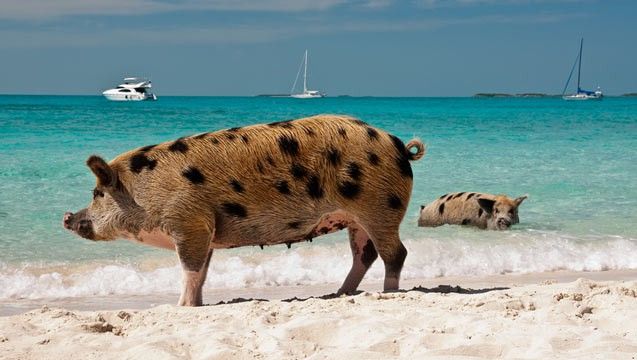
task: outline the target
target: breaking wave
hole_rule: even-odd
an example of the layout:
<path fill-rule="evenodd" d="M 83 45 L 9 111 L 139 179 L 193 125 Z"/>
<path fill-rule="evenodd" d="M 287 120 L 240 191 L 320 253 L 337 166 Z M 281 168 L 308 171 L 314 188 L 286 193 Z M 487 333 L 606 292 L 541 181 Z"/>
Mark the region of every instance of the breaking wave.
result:
<path fill-rule="evenodd" d="M 619 269 L 637 269 L 637 239 L 606 235 L 598 236 L 575 237 L 556 232 L 529 230 L 498 233 L 489 231 L 489 237 L 485 240 L 485 232 L 468 230 L 454 231 L 443 229 L 425 234 L 431 237 L 405 238 L 404 242 L 409 252 L 402 274 L 402 279 L 429 278 L 444 276 L 474 276 L 510 273 L 523 273 L 561 270 L 592 271 Z M 180 289 L 181 271 L 174 256 L 165 256 L 134 263 L 66 264 L 44 267 L 26 264 L 18 266 L 0 263 L 0 299 L 29 299 L 121 294 L 177 293 Z M 214 252 L 205 288 L 233 288 L 323 284 L 342 282 L 352 264 L 348 241 L 316 241 L 312 244 L 300 244 L 289 250 L 284 246 L 275 246 L 262 251 L 257 247 Z M 366 276 L 366 280 L 382 280 L 384 272 L 382 261 L 376 261 Z"/>

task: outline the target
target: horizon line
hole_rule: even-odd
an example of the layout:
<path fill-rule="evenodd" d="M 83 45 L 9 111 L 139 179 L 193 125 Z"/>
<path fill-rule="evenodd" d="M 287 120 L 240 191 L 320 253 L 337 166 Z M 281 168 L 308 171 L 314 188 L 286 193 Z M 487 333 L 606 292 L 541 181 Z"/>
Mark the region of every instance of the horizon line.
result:
<path fill-rule="evenodd" d="M 352 95 L 342 94 L 330 96 L 326 96 L 323 98 L 476 98 L 505 98 L 509 97 L 518 98 L 547 98 L 562 97 L 562 94 L 555 94 L 528 92 L 520 93 L 487 92 L 480 92 L 470 95 L 405 95 L 401 96 L 389 95 Z M 255 97 L 268 98 L 280 98 L 285 99 L 287 94 L 267 94 L 245 95 L 173 95 L 169 94 L 158 96 L 158 98 L 163 97 L 236 97 L 251 98 Z M 35 93 L 0 93 L 0 96 L 54 96 L 77 97 L 103 97 L 103 94 L 57 94 Z M 604 97 L 629 97 L 637 95 L 637 91 L 620 94 L 604 94 Z M 539 96 L 523 96 L 525 95 L 541 95 Z"/>

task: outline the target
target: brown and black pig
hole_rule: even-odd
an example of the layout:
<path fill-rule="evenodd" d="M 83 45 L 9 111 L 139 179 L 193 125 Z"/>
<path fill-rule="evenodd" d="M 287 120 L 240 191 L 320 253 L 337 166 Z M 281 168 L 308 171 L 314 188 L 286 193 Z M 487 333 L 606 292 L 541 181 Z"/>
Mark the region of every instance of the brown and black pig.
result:
<path fill-rule="evenodd" d="M 398 138 L 356 119 L 344 116 L 321 115 L 303 119 L 230 129 L 181 138 L 170 142 L 142 147 L 120 155 L 108 163 L 98 156 L 88 157 L 87 164 L 97 178 L 92 201 L 86 209 L 64 215 L 64 227 L 85 238 L 96 241 L 106 241 L 124 238 L 176 251 L 185 276 L 179 305 L 197 306 L 202 304 L 202 289 L 213 250 L 252 245 L 292 244 L 348 227 L 353 265 L 338 293 L 349 293 L 355 291 L 367 270 L 379 254 L 385 265 L 384 290 L 398 290 L 400 274 L 407 252 L 400 239 L 398 230 L 410 198 L 413 177 L 410 161 L 421 159 L 425 152 L 423 143 L 414 139 L 406 145 Z"/>
<path fill-rule="evenodd" d="M 475 226 L 482 229 L 503 230 L 508 229 L 511 225 L 519 223 L 518 207 L 528 196 L 522 196 L 515 199 L 510 198 L 505 195 L 495 195 L 482 193 L 468 192 L 461 192 L 442 195 L 436 200 L 425 206 L 421 206 L 420 216 L 417 224 L 422 227 L 435 227 L 447 224 L 464 225 Z"/>

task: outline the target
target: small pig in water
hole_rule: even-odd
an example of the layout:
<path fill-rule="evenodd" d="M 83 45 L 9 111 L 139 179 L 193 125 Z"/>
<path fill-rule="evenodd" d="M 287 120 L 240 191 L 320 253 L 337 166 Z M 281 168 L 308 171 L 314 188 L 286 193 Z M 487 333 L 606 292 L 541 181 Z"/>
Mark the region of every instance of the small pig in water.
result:
<path fill-rule="evenodd" d="M 522 196 L 515 199 L 512 199 L 504 195 L 497 195 L 469 192 L 461 192 L 459 193 L 452 193 L 443 195 L 433 202 L 425 206 L 421 206 L 420 216 L 418 222 L 418 226 L 425 227 L 434 227 L 446 224 L 469 225 L 478 227 L 482 229 L 501 230 L 506 230 L 513 224 L 519 223 L 518 210 L 519 206 L 528 196 Z"/>
<path fill-rule="evenodd" d="M 413 177 L 410 161 L 421 159 L 425 151 L 423 143 L 414 139 L 406 145 L 398 138 L 356 119 L 343 116 L 323 115 L 302 119 L 204 133 L 157 145 L 145 146 L 118 156 L 109 163 L 97 156 L 88 157 L 87 164 L 97 178 L 92 201 L 86 209 L 64 215 L 64 227 L 87 239 L 98 241 L 126 238 L 147 244 L 176 250 L 185 277 L 179 305 L 197 306 L 202 304 L 202 289 L 213 250 L 252 245 L 292 244 L 348 227 L 353 265 L 338 293 L 349 293 L 355 291 L 367 270 L 379 254 L 385 265 L 384 290 L 398 290 L 400 274 L 407 252 L 400 240 L 398 230 L 408 204 L 412 188 Z"/>

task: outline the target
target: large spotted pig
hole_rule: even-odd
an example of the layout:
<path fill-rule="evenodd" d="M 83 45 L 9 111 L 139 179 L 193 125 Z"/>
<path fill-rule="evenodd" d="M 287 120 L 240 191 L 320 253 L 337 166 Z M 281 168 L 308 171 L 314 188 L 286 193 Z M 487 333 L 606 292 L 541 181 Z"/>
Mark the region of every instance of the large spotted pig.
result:
<path fill-rule="evenodd" d="M 434 227 L 446 224 L 466 225 L 475 226 L 483 229 L 504 230 L 509 228 L 513 224 L 519 223 L 518 210 L 519 205 L 528 197 L 524 196 L 512 199 L 504 195 L 498 195 L 470 192 L 462 192 L 458 193 L 452 193 L 443 195 L 433 202 L 425 206 L 421 206 L 420 216 L 417 224 L 422 227 Z"/>
<path fill-rule="evenodd" d="M 176 250 L 184 272 L 184 282 L 179 304 L 193 306 L 202 305 L 202 289 L 213 250 L 252 245 L 292 244 L 348 227 L 353 263 L 352 267 L 338 293 L 354 292 L 367 270 L 379 254 L 385 265 L 384 290 L 398 290 L 400 274 L 407 252 L 399 237 L 398 229 L 407 207 L 412 187 L 412 170 L 409 161 L 421 158 L 425 151 L 423 143 L 414 139 L 405 146 L 399 138 L 350 117 L 325 115 L 302 119 L 205 133 L 157 145 L 146 146 L 120 155 L 109 163 L 97 156 L 91 156 L 86 163 L 97 178 L 92 201 L 86 209 L 64 215 L 64 226 L 87 239 L 99 241 L 127 238 L 147 244 Z"/>

